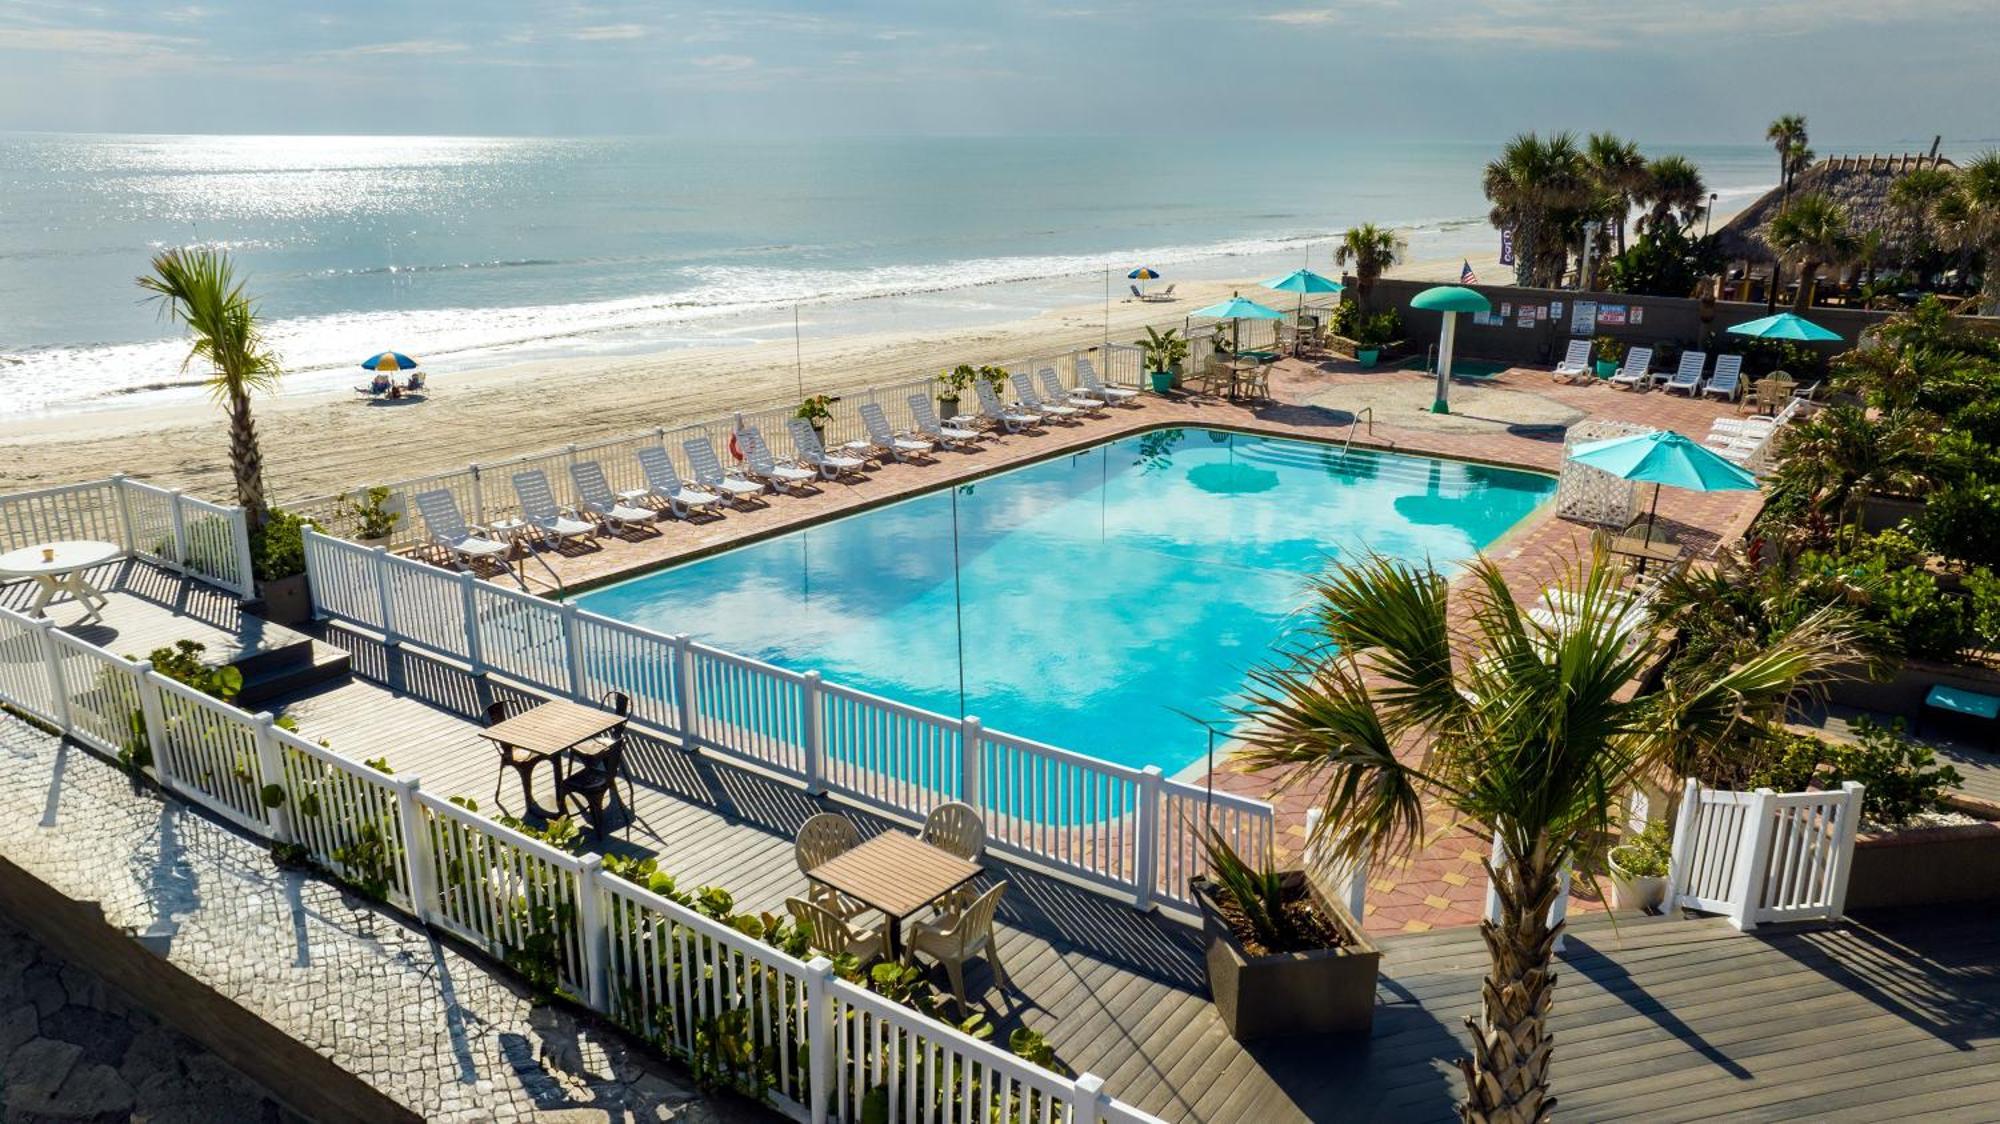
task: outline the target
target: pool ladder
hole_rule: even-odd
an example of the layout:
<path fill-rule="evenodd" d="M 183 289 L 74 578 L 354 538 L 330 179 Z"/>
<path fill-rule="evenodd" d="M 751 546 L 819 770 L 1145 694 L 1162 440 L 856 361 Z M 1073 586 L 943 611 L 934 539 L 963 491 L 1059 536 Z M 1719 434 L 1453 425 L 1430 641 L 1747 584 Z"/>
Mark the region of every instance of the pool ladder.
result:
<path fill-rule="evenodd" d="M 1363 416 L 1367 416 L 1368 426 L 1368 432 L 1372 438 L 1373 429 L 1372 406 L 1364 407 L 1356 413 L 1350 424 L 1349 431 L 1343 444 L 1342 459 L 1345 460 L 1350 450 L 1356 427 L 1360 425 Z"/>

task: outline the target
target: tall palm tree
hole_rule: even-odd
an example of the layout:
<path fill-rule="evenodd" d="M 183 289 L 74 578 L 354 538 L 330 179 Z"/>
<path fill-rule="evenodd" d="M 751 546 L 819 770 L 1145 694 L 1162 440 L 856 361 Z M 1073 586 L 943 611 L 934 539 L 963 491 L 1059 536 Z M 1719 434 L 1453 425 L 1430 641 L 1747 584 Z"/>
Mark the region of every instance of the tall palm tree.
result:
<path fill-rule="evenodd" d="M 1803 312 L 1811 306 L 1816 273 L 1822 264 L 1841 266 L 1853 257 L 1857 248 L 1857 239 L 1851 231 L 1846 211 L 1840 204 L 1822 193 L 1810 193 L 1795 200 L 1772 221 L 1769 235 L 1773 248 L 1783 255 L 1797 259 L 1800 264 L 1798 291 L 1794 300 L 1794 311 Z"/>
<path fill-rule="evenodd" d="M 1643 180 L 1636 194 L 1639 202 L 1650 209 L 1641 221 L 1649 230 L 1670 224 L 1683 231 L 1700 219 L 1706 211 L 1708 189 L 1698 165 L 1687 157 L 1677 154 L 1659 157 L 1647 163 Z"/>
<path fill-rule="evenodd" d="M 1795 149 L 1803 149 L 1808 139 L 1806 117 L 1799 114 L 1787 114 L 1776 119 L 1767 127 L 1766 140 L 1772 143 L 1780 162 L 1781 184 L 1785 198 L 1789 198 L 1791 180 L 1795 159 Z"/>
<path fill-rule="evenodd" d="M 1342 267 L 1353 265 L 1356 278 L 1357 299 L 1365 308 L 1372 288 L 1385 270 L 1401 261 L 1407 247 L 1405 239 L 1394 231 L 1370 222 L 1347 229 L 1335 253 L 1335 264 Z"/>
<path fill-rule="evenodd" d="M 1587 172 L 1593 187 L 1607 205 L 1617 253 L 1623 253 L 1626 248 L 1626 228 L 1630 210 L 1648 178 L 1646 161 L 1637 144 L 1608 133 L 1592 133 L 1585 142 L 1585 155 Z"/>
<path fill-rule="evenodd" d="M 1483 172 L 1483 189 L 1493 206 L 1489 219 L 1497 229 L 1513 229 L 1517 284 L 1528 286 L 1556 284 L 1566 267 L 1569 232 L 1561 228 L 1560 215 L 1566 211 L 1579 216 L 1592 191 L 1584 156 L 1570 133 L 1557 133 L 1544 140 L 1532 132 L 1515 136 Z"/>
<path fill-rule="evenodd" d="M 209 367 L 208 387 L 225 405 L 229 418 L 230 463 L 237 501 L 253 531 L 262 526 L 266 511 L 262 456 L 251 411 L 251 394 L 276 388 L 281 372 L 278 357 L 265 346 L 255 303 L 245 293 L 226 254 L 216 250 L 181 248 L 161 252 L 151 260 L 152 273 L 137 278 L 137 284 L 151 295 L 164 318 L 185 326 L 193 338 L 184 369 L 200 363 Z"/>
<path fill-rule="evenodd" d="M 1929 279 L 1926 264 L 1932 261 L 1939 240 L 1935 218 L 1935 209 L 1939 201 L 1954 190 L 1956 179 L 1954 173 L 1939 167 L 1924 167 L 1901 174 L 1891 185 L 1888 196 L 1889 203 L 1902 219 L 1904 230 L 1903 245 L 1904 249 L 1903 266 L 1917 271 L 1925 281 Z"/>
<path fill-rule="evenodd" d="M 1490 956 L 1470 1058 L 1459 1062 L 1468 1084 L 1460 1115 L 1468 1123 L 1543 1121 L 1553 1110 L 1548 1019 L 1554 988 L 1553 943 L 1562 926 L 1547 921 L 1565 865 L 1594 860 L 1612 823 L 1619 794 L 1639 772 L 1725 738 L 1769 699 L 1786 695 L 1846 640 L 1829 615 L 1810 614 L 1746 657 L 1669 687 L 1632 692 L 1628 686 L 1662 652 L 1663 629 L 1627 619 L 1632 604 L 1601 555 L 1578 564 L 1563 583 L 1572 615 L 1553 628 L 1533 622 L 1518 606 L 1497 567 L 1481 558 L 1457 584 L 1433 570 L 1379 557 L 1341 566 L 1315 583 L 1309 651 L 1292 661 L 1254 671 L 1244 707 L 1248 761 L 1254 768 L 1287 770 L 1287 783 L 1311 784 L 1320 793 L 1322 848 L 1385 859 L 1411 850 L 1424 828 L 1426 804 L 1442 804 L 1464 822 L 1499 837 L 1501 857 L 1488 865 L 1501 916 L 1480 926 Z"/>
<path fill-rule="evenodd" d="M 1960 169 L 1953 190 L 1936 202 L 1934 213 L 1947 241 L 1966 255 L 1966 260 L 1976 253 L 1984 256 L 1980 301 L 1981 312 L 1987 315 L 2000 315 L 2000 152 L 1988 151 Z"/>

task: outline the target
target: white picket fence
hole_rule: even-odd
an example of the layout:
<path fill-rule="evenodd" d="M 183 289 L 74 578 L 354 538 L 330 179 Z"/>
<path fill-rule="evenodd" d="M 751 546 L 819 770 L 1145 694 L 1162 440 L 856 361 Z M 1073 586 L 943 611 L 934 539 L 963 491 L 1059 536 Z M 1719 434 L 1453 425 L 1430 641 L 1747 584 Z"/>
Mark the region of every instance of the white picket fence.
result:
<path fill-rule="evenodd" d="M 0 553 L 62 540 L 88 540 L 114 543 L 129 557 L 138 557 L 248 599 L 255 591 L 246 519 L 241 508 L 202 501 L 181 492 L 133 481 L 121 475 L 102 480 L 0 496 Z"/>
<path fill-rule="evenodd" d="M 1846 781 L 1840 790 L 1777 794 L 1764 787 L 1747 793 L 1706 789 L 1693 778 L 1687 779 L 1674 833 L 1667 897 L 1668 905 L 1725 914 L 1738 929 L 1750 930 L 1760 923 L 1837 918 L 1842 914 L 1862 806 L 1864 786 Z"/>
<path fill-rule="evenodd" d="M 103 753 L 150 752 L 148 771 L 166 790 L 266 839 L 301 846 L 314 860 L 397 908 L 484 949 L 535 982 L 559 988 L 675 1055 L 728 1069 L 745 1088 L 763 1089 L 787 1115 L 814 1123 L 871 1119 L 883 1107 L 894 1120 L 1020 1119 L 1053 1124 L 1157 1124 L 1157 1119 L 1106 1095 L 1099 1078 L 1058 1075 L 835 977 L 829 959 L 801 960 L 604 871 L 598 854 L 569 855 L 425 791 L 417 778 L 384 774 L 277 727 L 269 714 L 249 714 L 21 614 L 0 608 L 0 701 Z"/>
<path fill-rule="evenodd" d="M 697 642 L 684 635 L 666 635 L 399 556 L 308 531 L 304 549 L 317 614 L 381 633 L 389 643 L 412 645 L 550 693 L 593 704 L 614 688 L 631 697 L 633 725 L 913 825 L 938 804 L 958 799 L 982 810 L 991 847 L 1004 855 L 1144 908 L 1156 904 L 1186 916 L 1194 909 L 1187 882 L 1202 871 L 1201 825 L 1212 820 L 1244 857 L 1255 864 L 1271 857 L 1275 843 L 1274 813 L 1267 803 L 1218 792 L 1166 779 L 1157 768 L 1137 769 L 983 728 L 976 717 L 947 717 Z"/>

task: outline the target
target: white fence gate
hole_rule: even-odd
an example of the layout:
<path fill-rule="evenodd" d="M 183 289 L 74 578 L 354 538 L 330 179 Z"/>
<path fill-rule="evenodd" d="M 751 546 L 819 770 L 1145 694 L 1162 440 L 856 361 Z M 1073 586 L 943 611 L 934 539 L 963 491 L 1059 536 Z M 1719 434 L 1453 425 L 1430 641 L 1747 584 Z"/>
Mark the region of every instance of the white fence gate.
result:
<path fill-rule="evenodd" d="M 1750 930 L 1760 923 L 1839 918 L 1842 912 L 1862 805 L 1863 785 L 1847 781 L 1840 791 L 1777 793 L 1761 788 L 1749 793 L 1706 789 L 1691 777 L 1687 781 L 1675 828 L 1667 894 L 1667 905 L 1725 914 L 1738 929 Z"/>

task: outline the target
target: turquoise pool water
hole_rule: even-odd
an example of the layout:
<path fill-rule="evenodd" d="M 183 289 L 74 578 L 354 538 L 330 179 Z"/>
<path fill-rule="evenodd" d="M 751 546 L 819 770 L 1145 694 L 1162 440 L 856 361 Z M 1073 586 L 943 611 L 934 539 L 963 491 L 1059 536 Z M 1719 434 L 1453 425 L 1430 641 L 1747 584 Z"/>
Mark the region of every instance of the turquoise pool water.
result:
<path fill-rule="evenodd" d="M 947 715 L 976 714 L 991 728 L 1134 766 L 1157 764 L 1170 775 L 1204 754 L 1208 735 L 1186 714 L 1219 718 L 1248 671 L 1286 643 L 1307 579 L 1333 561 L 1368 550 L 1448 566 L 1466 561 L 1553 496 L 1555 481 L 1547 476 L 1472 464 L 1201 429 L 1171 429 L 1130 437 L 733 550 L 577 596 L 585 609 L 663 632 L 686 632 L 709 643 Z"/>

